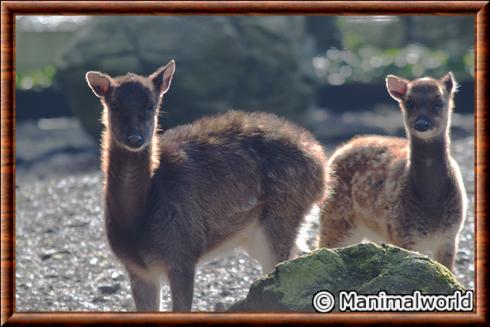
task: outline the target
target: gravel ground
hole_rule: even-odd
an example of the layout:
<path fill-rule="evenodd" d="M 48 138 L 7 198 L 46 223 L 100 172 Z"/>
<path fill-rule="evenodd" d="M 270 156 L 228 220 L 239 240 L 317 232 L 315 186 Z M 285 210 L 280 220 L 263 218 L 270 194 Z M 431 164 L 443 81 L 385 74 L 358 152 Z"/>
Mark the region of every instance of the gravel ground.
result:
<path fill-rule="evenodd" d="M 87 138 L 73 119 L 55 122 L 25 123 L 17 125 L 17 158 L 18 162 L 16 200 L 16 311 L 134 311 L 128 280 L 122 267 L 112 254 L 106 241 L 103 225 L 101 202 L 101 175 L 97 166 L 96 145 Z M 260 275 L 260 266 L 240 251 L 236 251 L 233 255 L 207 263 L 197 270 L 193 310 L 200 311 L 214 311 L 217 303 L 228 305 L 245 296 L 251 283 Z M 453 155 L 461 166 L 469 200 L 467 220 L 461 234 L 456 266 L 457 277 L 469 289 L 474 289 L 474 209 L 473 136 L 467 126 L 471 126 L 472 116 L 459 116 L 456 121 L 460 120 L 459 131 L 452 142 Z M 308 216 L 301 232 L 300 243 L 305 250 L 311 248 L 318 228 L 318 209 Z M 162 310 L 168 310 L 170 298 L 169 288 L 164 286 Z M 326 146 L 329 153 L 336 147 L 337 142 Z"/>

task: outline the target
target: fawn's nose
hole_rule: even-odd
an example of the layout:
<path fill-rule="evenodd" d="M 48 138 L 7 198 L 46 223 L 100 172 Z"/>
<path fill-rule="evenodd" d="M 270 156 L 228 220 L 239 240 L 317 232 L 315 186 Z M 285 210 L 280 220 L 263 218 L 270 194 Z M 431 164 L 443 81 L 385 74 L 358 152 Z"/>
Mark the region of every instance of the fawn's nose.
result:
<path fill-rule="evenodd" d="M 432 123 L 430 119 L 428 117 L 424 116 L 421 116 L 417 118 L 415 122 L 414 127 L 416 131 L 423 132 L 428 130 L 432 127 Z"/>
<path fill-rule="evenodd" d="M 142 136 L 138 134 L 130 134 L 127 139 L 128 145 L 132 147 L 137 148 L 143 145 L 143 141 L 144 141 Z"/>

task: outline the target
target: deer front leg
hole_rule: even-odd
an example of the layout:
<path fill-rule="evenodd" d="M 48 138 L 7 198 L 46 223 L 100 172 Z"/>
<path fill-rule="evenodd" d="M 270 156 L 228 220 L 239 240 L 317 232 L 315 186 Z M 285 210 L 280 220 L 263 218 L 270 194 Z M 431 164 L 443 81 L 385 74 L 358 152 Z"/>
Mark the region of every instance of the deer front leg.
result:
<path fill-rule="evenodd" d="M 169 270 L 168 278 L 170 283 L 172 302 L 172 311 L 191 311 L 193 298 L 195 266 L 193 265 L 183 265 L 181 266 L 175 266 Z"/>
<path fill-rule="evenodd" d="M 434 259 L 446 267 L 451 271 L 454 272 L 454 265 L 456 249 L 456 245 L 457 241 L 455 236 L 450 236 L 450 238 L 436 249 L 434 253 Z"/>
<path fill-rule="evenodd" d="M 159 281 L 151 281 L 145 280 L 141 278 L 134 274 L 130 273 L 130 281 L 133 297 L 136 307 L 137 311 L 160 311 L 161 291 L 161 286 Z"/>

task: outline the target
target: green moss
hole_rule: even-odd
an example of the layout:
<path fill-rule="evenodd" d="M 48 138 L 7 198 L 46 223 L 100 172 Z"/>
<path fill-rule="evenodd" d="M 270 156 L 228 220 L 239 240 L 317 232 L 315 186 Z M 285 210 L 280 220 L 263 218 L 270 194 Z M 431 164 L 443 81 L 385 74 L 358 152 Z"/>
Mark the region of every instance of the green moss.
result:
<path fill-rule="evenodd" d="M 235 311 L 313 311 L 311 303 L 313 294 L 320 290 L 327 290 L 336 295 L 342 290 L 356 290 L 362 294 L 375 294 L 382 290 L 390 294 L 410 294 L 416 290 L 429 294 L 445 294 L 464 289 L 452 273 L 440 264 L 418 253 L 387 245 L 379 246 L 371 243 L 367 243 L 333 250 L 321 249 L 314 251 L 307 255 L 279 264 L 272 272 L 253 283 L 247 298 L 234 305 L 230 310 Z"/>
<path fill-rule="evenodd" d="M 298 308 L 311 307 L 311 294 L 314 294 L 318 289 L 318 285 L 323 285 L 324 289 L 329 289 L 333 291 L 338 291 L 337 286 L 343 281 L 339 276 L 347 275 L 347 268 L 341 258 L 335 252 L 325 249 L 314 252 L 306 256 L 281 264 L 276 268 L 277 282 L 264 289 L 266 291 L 275 293 L 286 306 Z"/>

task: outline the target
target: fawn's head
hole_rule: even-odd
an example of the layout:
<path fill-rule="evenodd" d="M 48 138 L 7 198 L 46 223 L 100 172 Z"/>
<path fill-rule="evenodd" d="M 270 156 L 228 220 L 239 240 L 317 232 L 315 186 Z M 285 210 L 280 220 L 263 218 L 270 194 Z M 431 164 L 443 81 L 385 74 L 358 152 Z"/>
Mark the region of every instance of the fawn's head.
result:
<path fill-rule="evenodd" d="M 163 95 L 168 91 L 175 69 L 175 63 L 172 59 L 166 66 L 161 67 L 149 76 L 145 77 L 130 73 L 123 76 L 112 78 L 106 74 L 100 72 L 90 71 L 86 73 L 86 79 L 88 84 L 97 97 L 99 97 L 104 107 L 106 127 L 118 145 L 135 152 L 144 149 L 151 141 L 157 125 L 157 118 Z"/>
<path fill-rule="evenodd" d="M 388 75 L 386 79 L 386 85 L 389 93 L 394 99 L 398 101 L 403 112 L 405 125 L 407 130 L 410 135 L 429 141 L 429 140 L 442 135 L 447 131 L 453 104 L 453 99 L 457 85 L 451 71 L 439 80 L 428 77 L 421 78 L 411 81 L 392 75 Z"/>

